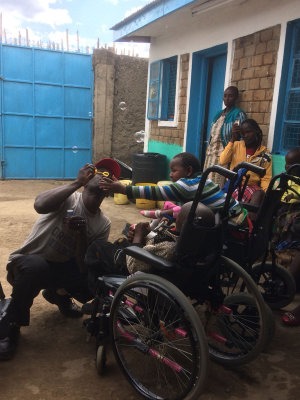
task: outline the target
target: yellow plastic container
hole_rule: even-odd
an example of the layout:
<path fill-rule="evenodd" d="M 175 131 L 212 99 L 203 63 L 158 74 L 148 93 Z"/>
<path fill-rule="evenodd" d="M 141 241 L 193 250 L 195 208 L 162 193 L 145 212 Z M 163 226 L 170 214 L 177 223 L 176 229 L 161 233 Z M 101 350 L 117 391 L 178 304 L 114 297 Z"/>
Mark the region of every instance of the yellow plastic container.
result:
<path fill-rule="evenodd" d="M 136 207 L 140 209 L 155 209 L 156 207 L 156 201 L 152 200 L 144 199 L 136 199 Z M 152 183 L 136 183 L 135 186 L 157 186 L 156 184 Z"/>
<path fill-rule="evenodd" d="M 163 186 L 168 185 L 172 183 L 172 181 L 158 181 L 157 184 L 159 186 Z M 164 205 L 164 202 L 166 201 L 157 201 L 157 208 L 159 209 L 163 209 Z"/>
<path fill-rule="evenodd" d="M 115 193 L 114 196 L 114 203 L 118 205 L 124 205 L 129 203 L 128 197 L 126 195 L 118 193 Z M 124 185 L 129 185 L 133 182 L 130 180 L 120 180 L 120 182 Z"/>

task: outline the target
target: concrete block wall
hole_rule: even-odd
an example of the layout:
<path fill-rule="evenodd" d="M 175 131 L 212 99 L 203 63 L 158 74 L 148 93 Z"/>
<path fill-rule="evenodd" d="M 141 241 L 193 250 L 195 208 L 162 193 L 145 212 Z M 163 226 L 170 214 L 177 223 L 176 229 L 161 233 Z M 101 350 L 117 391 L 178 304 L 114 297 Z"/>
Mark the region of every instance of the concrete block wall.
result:
<path fill-rule="evenodd" d="M 139 131 L 144 130 L 145 124 L 146 97 L 147 87 L 148 59 L 115 54 L 112 49 L 95 49 L 93 55 L 94 83 L 94 110 L 93 133 L 93 162 L 104 157 L 114 157 L 122 161 L 131 166 L 132 162 L 132 154 L 142 152 L 145 144 L 136 142 L 134 134 Z"/>
<path fill-rule="evenodd" d="M 236 39 L 233 44 L 234 48 L 234 55 L 232 65 L 231 84 L 237 86 L 240 92 L 240 99 L 239 106 L 247 113 L 248 117 L 256 120 L 262 129 L 264 136 L 263 141 L 266 145 L 269 127 L 274 87 L 275 75 L 280 35 L 280 24 L 247 36 Z"/>

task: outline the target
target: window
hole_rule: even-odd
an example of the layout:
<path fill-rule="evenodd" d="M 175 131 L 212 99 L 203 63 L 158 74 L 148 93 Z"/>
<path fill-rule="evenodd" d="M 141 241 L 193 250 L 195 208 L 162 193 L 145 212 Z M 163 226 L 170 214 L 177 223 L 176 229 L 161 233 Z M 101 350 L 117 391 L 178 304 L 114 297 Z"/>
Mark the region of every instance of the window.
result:
<path fill-rule="evenodd" d="M 276 122 L 276 135 L 274 145 L 274 151 L 285 154 L 291 148 L 300 146 L 300 21 L 289 23 L 287 32 L 284 59 L 284 63 L 280 88 L 280 94 L 278 108 L 278 119 Z"/>
<path fill-rule="evenodd" d="M 149 92 L 148 99 L 148 119 L 153 120 L 174 121 L 175 108 L 177 73 L 177 56 L 176 56 L 152 63 L 150 66 Z"/>

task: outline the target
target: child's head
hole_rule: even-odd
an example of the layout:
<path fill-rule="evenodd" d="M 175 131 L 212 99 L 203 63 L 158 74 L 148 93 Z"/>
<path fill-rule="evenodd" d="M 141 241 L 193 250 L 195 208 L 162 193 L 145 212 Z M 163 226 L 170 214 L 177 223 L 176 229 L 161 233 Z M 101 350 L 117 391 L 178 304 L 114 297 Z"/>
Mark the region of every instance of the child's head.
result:
<path fill-rule="evenodd" d="M 181 178 L 188 178 L 197 172 L 200 172 L 201 166 L 199 160 L 192 154 L 187 152 L 183 152 L 178 154 L 173 157 L 170 163 L 170 179 L 174 182 Z"/>
<path fill-rule="evenodd" d="M 295 164 L 300 164 L 300 147 L 296 147 L 288 151 L 285 157 L 285 170 L 287 171 L 289 168 L 290 167 Z"/>
<path fill-rule="evenodd" d="M 215 216 L 213 212 L 210 208 L 206 206 L 201 203 L 199 203 L 196 209 L 195 213 L 195 217 L 196 217 L 201 220 L 201 225 L 204 226 L 209 227 L 213 227 L 215 224 Z M 193 202 L 191 201 L 192 202 L 185 203 L 181 208 L 176 220 L 176 229 L 179 233 L 181 230 L 183 225 L 186 220 L 192 206 Z"/>
<path fill-rule="evenodd" d="M 241 136 L 244 141 L 247 148 L 256 148 L 260 146 L 262 141 L 262 131 L 258 124 L 255 120 L 251 119 L 247 119 L 242 122 L 241 127 Z"/>

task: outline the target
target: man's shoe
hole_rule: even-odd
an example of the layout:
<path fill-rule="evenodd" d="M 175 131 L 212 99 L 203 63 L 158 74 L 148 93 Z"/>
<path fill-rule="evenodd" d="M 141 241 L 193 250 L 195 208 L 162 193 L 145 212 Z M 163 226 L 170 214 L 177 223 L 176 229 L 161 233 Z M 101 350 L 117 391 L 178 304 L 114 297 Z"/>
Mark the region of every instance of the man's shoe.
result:
<path fill-rule="evenodd" d="M 55 290 L 53 289 L 46 289 L 42 291 L 42 293 L 43 297 L 50 303 L 58 306 L 59 310 L 65 317 L 74 318 L 78 318 L 82 317 L 83 313 L 82 315 L 81 308 L 68 296 L 64 296 L 57 294 Z"/>
<path fill-rule="evenodd" d="M 20 330 L 19 326 L 15 325 L 11 325 L 9 334 L 7 337 L 3 338 L 0 339 L 0 361 L 4 361 L 9 360 L 14 356 L 18 343 L 20 334 Z"/>

